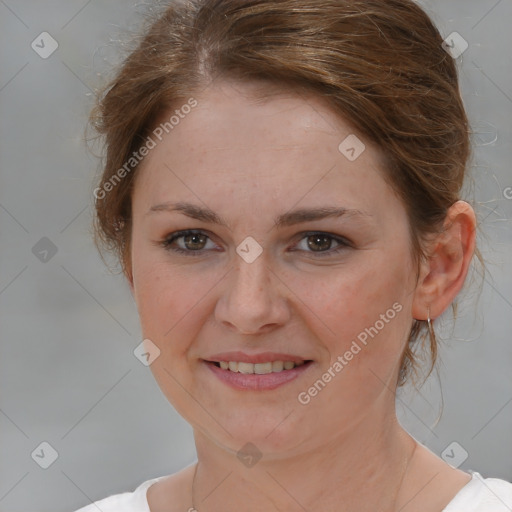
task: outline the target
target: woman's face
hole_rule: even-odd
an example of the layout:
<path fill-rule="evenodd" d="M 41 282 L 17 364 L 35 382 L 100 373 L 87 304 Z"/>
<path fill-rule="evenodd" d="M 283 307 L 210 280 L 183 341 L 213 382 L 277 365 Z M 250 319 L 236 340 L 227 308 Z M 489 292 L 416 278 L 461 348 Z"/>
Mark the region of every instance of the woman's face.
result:
<path fill-rule="evenodd" d="M 165 395 L 185 419 L 219 445 L 235 451 L 248 442 L 277 456 L 320 447 L 366 421 L 381 421 L 394 413 L 394 393 L 401 354 L 411 326 L 416 277 L 405 209 L 383 177 L 380 153 L 367 139 L 363 153 L 352 136 L 354 131 L 316 98 L 281 94 L 264 103 L 252 100 L 249 86 L 226 81 L 212 85 L 197 98 L 197 107 L 180 109 L 179 122 L 151 149 L 137 177 L 133 198 L 133 225 L 131 254 L 134 297 L 139 311 L 143 336 L 161 351 L 150 367 Z M 226 352 L 242 352 L 249 357 L 264 353 L 261 361 L 294 360 L 312 361 L 291 370 L 259 376 L 223 370 L 206 361 L 243 360 L 243 354 L 216 357 Z M 182 230 L 195 230 L 199 234 L 180 237 L 165 245 L 165 240 Z M 259 372 L 279 368 L 279 363 L 255 367 Z M 342 215 L 325 215 L 327 209 L 346 210 Z M 188 204 L 188 209 L 172 210 L 175 203 Z M 310 210 L 325 214 L 313 218 L 303 213 Z M 238 385 L 226 377 L 240 377 Z"/>

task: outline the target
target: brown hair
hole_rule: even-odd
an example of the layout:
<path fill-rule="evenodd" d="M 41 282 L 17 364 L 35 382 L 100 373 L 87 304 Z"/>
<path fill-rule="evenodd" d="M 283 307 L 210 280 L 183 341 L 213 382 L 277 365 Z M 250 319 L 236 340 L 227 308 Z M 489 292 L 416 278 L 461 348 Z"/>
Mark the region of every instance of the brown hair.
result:
<path fill-rule="evenodd" d="M 119 179 L 119 171 L 144 142 L 164 112 L 186 102 L 218 77 L 252 81 L 263 79 L 286 90 L 301 90 L 325 99 L 334 112 L 350 123 L 359 134 L 377 144 L 386 159 L 385 176 L 405 205 L 409 217 L 412 253 L 417 263 L 424 257 L 422 242 L 428 234 L 439 232 L 448 208 L 458 199 L 471 149 L 468 122 L 459 90 L 456 64 L 442 47 L 443 39 L 427 14 L 412 0 L 190 0 L 170 4 L 146 30 L 139 45 L 126 59 L 112 81 L 99 96 L 90 120 L 99 134 L 105 136 L 106 159 L 98 188 L 103 198 L 96 194 L 95 241 L 100 253 L 105 249 L 115 251 L 125 274 L 130 274 L 131 194 L 137 169 L 137 164 Z M 435 334 L 425 321 L 414 320 L 408 344 L 403 355 L 398 385 L 403 384 L 410 369 L 415 369 L 414 340 L 430 338 L 431 372 L 435 364 L 437 349 Z"/>

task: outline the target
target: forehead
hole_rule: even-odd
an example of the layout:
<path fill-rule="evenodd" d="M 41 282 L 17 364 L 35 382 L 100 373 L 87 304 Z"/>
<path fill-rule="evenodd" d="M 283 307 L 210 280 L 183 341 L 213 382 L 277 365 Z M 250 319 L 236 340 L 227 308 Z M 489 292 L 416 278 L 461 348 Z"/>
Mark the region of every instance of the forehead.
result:
<path fill-rule="evenodd" d="M 332 137 L 334 142 L 344 133 L 353 133 L 354 129 L 346 122 L 332 112 L 323 98 L 309 94 L 288 90 L 277 89 L 276 85 L 265 86 L 260 83 L 241 83 L 229 81 L 214 82 L 197 97 L 198 104 L 190 116 L 194 123 L 183 122 L 182 131 L 183 139 L 190 138 L 195 141 L 200 138 L 205 142 L 237 142 L 261 152 L 276 147 L 307 148 L 312 146 L 316 137 Z"/>
<path fill-rule="evenodd" d="M 180 116 L 179 123 L 166 133 L 144 160 L 137 181 L 141 183 L 136 189 L 144 189 L 154 202 L 165 199 L 176 191 L 176 184 L 183 190 L 183 186 L 200 197 L 210 197 L 214 191 L 225 194 L 236 192 L 246 194 L 247 200 L 259 191 L 278 201 L 284 199 L 297 201 L 301 195 L 314 188 L 322 190 L 334 199 L 341 193 L 348 201 L 343 207 L 364 208 L 364 205 L 349 204 L 366 188 L 369 194 L 381 177 L 383 161 L 381 152 L 370 142 L 357 135 L 351 125 L 333 112 L 322 98 L 313 95 L 264 87 L 260 83 L 250 84 L 224 81 L 214 83 L 193 98 L 198 104 L 187 113 Z M 340 152 L 339 145 L 348 137 L 356 136 L 366 147 L 357 160 L 351 161 Z M 176 110 L 180 111 L 179 106 L 163 114 L 160 122 L 164 123 Z"/>

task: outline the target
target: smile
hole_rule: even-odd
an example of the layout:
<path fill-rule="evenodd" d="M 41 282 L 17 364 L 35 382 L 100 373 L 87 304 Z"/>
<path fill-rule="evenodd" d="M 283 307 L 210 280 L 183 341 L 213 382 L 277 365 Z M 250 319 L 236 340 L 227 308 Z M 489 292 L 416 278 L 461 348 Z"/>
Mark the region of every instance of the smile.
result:
<path fill-rule="evenodd" d="M 249 374 L 264 374 L 275 373 L 287 370 L 290 370 L 297 366 L 300 366 L 306 362 L 303 361 L 296 363 L 292 361 L 272 361 L 260 363 L 255 363 L 227 361 L 222 361 L 213 363 L 224 370 L 230 370 L 228 371 Z"/>
<path fill-rule="evenodd" d="M 202 360 L 205 364 L 218 380 L 230 387 L 239 390 L 251 390 L 255 391 L 272 390 L 294 380 L 309 370 L 314 363 L 312 360 L 308 360 L 296 363 L 291 361 L 276 361 L 260 363 L 254 363 L 226 361 L 208 361 Z"/>

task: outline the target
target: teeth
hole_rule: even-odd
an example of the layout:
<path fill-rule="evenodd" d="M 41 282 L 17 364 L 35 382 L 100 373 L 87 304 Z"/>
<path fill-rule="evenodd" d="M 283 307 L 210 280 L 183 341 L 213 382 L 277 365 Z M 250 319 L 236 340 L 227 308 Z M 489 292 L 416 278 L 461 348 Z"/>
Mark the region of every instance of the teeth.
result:
<path fill-rule="evenodd" d="M 241 373 L 247 374 L 248 373 L 254 373 L 254 364 L 242 362 L 238 362 L 238 372 Z"/>
<path fill-rule="evenodd" d="M 284 370 L 288 370 L 300 365 L 304 364 L 304 361 L 297 363 L 290 361 L 277 361 L 261 363 L 252 363 L 227 361 L 220 361 L 220 368 L 234 372 L 237 372 L 247 374 L 261 374 L 276 373 Z"/>
<path fill-rule="evenodd" d="M 274 361 L 276 362 L 272 362 L 272 371 L 275 372 L 283 371 L 284 365 L 283 361 Z"/>

